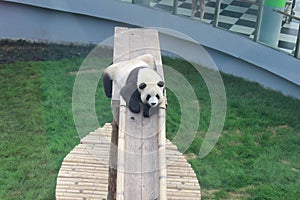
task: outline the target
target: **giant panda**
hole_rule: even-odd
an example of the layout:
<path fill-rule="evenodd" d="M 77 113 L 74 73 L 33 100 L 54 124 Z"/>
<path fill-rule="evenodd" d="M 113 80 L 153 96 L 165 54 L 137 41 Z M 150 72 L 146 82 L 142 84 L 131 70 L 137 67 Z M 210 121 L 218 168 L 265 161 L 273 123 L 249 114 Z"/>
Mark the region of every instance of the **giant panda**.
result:
<path fill-rule="evenodd" d="M 140 113 L 142 106 L 143 108 L 143 117 L 149 117 L 156 112 L 159 106 L 163 102 L 164 96 L 164 86 L 165 84 L 160 75 L 154 70 L 156 67 L 155 60 L 153 56 L 149 54 L 146 54 L 130 60 L 116 63 L 111 65 L 104 70 L 103 76 L 103 80 L 104 90 L 107 97 L 112 98 L 112 83 L 119 88 L 121 88 L 120 93 L 130 110 L 134 113 Z"/>

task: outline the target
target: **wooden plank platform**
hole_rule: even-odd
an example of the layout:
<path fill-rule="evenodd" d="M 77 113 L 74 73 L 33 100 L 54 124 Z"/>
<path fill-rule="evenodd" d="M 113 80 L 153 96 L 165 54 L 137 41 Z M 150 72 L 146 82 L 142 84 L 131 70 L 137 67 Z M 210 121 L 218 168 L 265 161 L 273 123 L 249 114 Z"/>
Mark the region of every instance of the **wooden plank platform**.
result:
<path fill-rule="evenodd" d="M 108 173 L 110 142 L 112 128 L 111 124 L 105 124 L 105 126 L 94 131 L 81 140 L 81 144 L 78 145 L 65 157 L 58 175 L 56 189 L 56 200 L 65 200 L 70 199 L 74 200 L 79 199 L 83 200 L 92 199 L 104 200 L 107 199 Z M 196 200 L 200 199 L 200 188 L 195 173 L 182 154 L 178 152 L 177 147 L 167 140 L 166 143 L 167 178 L 167 195 L 170 200 L 183 199 Z"/>

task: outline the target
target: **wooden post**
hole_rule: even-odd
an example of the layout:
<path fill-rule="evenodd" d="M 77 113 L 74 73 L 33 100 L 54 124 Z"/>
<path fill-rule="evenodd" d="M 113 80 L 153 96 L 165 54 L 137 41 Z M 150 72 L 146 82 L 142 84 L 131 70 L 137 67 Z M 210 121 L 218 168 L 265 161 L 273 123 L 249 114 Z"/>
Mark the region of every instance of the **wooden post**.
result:
<path fill-rule="evenodd" d="M 118 154 L 117 150 L 118 144 L 118 126 L 117 122 L 113 121 L 112 124 L 111 144 L 110 147 L 109 171 L 108 188 L 108 193 L 107 200 L 115 200 L 116 198 L 116 188 L 117 172 L 117 168 Z"/>
<path fill-rule="evenodd" d="M 166 171 L 165 148 L 165 105 L 160 106 L 158 113 L 154 114 L 149 118 L 144 118 L 142 113 L 132 113 L 128 108 L 124 100 L 119 94 L 120 88 L 113 86 L 112 107 L 114 114 L 114 119 L 118 124 L 118 132 L 117 175 L 116 192 L 112 196 L 119 200 L 144 199 L 156 199 L 167 200 L 166 187 Z M 128 60 L 146 54 L 150 54 L 154 56 L 156 63 L 156 71 L 164 78 L 157 30 L 151 29 L 130 29 L 117 27 L 115 30 L 114 45 L 114 63 Z M 110 174 L 111 179 L 115 178 L 114 173 Z M 110 155 L 116 157 L 116 153 Z M 114 160 L 116 158 L 109 158 Z"/>
<path fill-rule="evenodd" d="M 159 178 L 160 184 L 159 195 L 159 199 L 162 200 L 166 200 L 167 198 L 167 190 L 166 192 L 167 184 L 167 178 L 166 165 L 167 167 L 166 160 L 166 134 L 165 125 L 166 107 L 167 103 L 165 102 L 164 102 L 159 110 L 159 122 L 158 124 L 160 128 L 158 129 L 160 129 L 158 143 L 159 141 L 158 147 L 159 145 Z"/>

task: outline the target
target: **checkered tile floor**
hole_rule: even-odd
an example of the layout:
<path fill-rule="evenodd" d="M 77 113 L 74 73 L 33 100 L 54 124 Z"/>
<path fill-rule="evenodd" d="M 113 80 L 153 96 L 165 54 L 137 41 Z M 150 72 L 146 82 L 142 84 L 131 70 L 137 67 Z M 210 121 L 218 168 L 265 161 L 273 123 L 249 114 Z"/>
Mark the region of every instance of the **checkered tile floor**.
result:
<path fill-rule="evenodd" d="M 258 12 L 258 6 L 245 1 L 228 0 L 224 0 L 221 4 L 221 8 L 218 26 L 227 30 L 239 33 L 248 37 L 252 38 L 255 30 L 256 21 L 256 17 Z M 279 41 L 278 48 L 291 54 L 294 50 L 299 26 L 299 21 L 292 20 L 290 23 L 287 23 L 282 26 Z M 192 0 L 178 0 L 178 5 L 177 14 L 180 15 L 190 17 L 191 15 L 191 10 Z M 215 6 L 216 0 L 205 0 L 206 10 L 204 18 L 204 22 L 208 23 L 212 23 L 214 16 Z M 156 8 L 162 9 L 171 12 L 173 11 L 173 0 L 150 0 L 150 6 Z M 199 9 L 197 13 L 196 11 L 195 20 L 199 19 L 200 15 Z M 300 12 L 298 12 L 297 16 L 299 16 Z M 297 2 L 299 6 L 299 0 Z"/>

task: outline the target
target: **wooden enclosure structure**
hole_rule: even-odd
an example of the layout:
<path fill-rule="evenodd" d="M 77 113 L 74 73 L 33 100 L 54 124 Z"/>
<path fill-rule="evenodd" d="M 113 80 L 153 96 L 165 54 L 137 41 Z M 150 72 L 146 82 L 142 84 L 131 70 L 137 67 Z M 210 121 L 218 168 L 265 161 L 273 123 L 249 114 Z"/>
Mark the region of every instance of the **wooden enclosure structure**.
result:
<path fill-rule="evenodd" d="M 166 140 L 165 127 L 165 114 L 166 112 L 165 103 L 162 104 L 157 113 L 148 118 L 144 118 L 142 113 L 134 114 L 128 108 L 125 102 L 119 94 L 120 88 L 113 87 L 112 106 L 114 117 L 114 122 L 96 130 L 82 139 L 80 144 L 74 148 L 64 160 L 57 179 L 56 196 L 57 199 L 101 199 L 136 200 L 143 199 L 147 200 L 186 199 L 200 199 L 200 188 L 194 172 L 184 157 L 170 141 Z M 155 57 L 156 65 L 156 71 L 164 78 L 157 30 L 151 29 L 130 29 L 117 27 L 115 30 L 114 43 L 114 55 L 113 62 L 125 61 L 138 56 L 146 54 L 151 54 Z"/>

